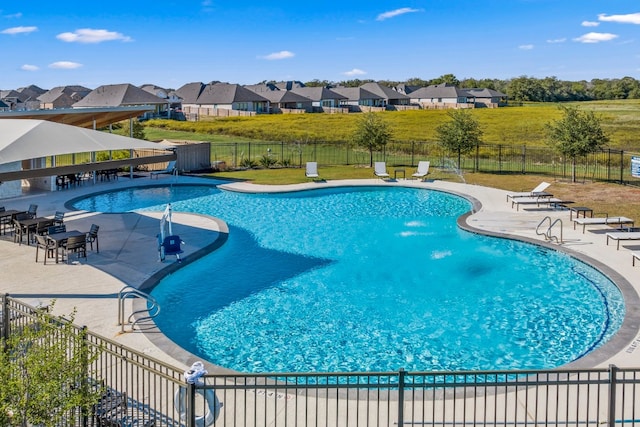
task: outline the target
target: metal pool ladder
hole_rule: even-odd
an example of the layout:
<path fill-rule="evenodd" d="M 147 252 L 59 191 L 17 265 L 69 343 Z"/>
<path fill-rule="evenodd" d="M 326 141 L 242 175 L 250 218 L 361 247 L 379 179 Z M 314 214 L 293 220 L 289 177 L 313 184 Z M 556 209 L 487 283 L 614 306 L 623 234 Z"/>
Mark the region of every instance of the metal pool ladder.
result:
<path fill-rule="evenodd" d="M 552 222 L 551 216 L 546 216 L 538 225 L 536 229 L 536 234 L 545 236 L 545 240 L 552 241 L 554 240 L 558 243 L 563 243 L 563 227 L 562 220 L 559 218 Z M 553 235 L 553 230 L 556 225 L 559 225 L 559 236 L 554 234 Z M 546 224 L 548 222 L 548 226 L 545 230 Z"/>
<path fill-rule="evenodd" d="M 118 323 L 121 327 L 121 332 L 125 332 L 125 325 L 130 325 L 132 332 L 135 328 L 138 323 L 151 320 L 157 316 L 160 312 L 160 307 L 156 299 L 150 295 L 144 292 L 130 286 L 126 286 L 118 292 Z M 140 298 L 146 301 L 146 309 L 135 310 L 125 319 L 125 301 L 130 298 Z M 136 318 L 137 315 L 142 313 L 147 313 L 147 315 Z"/>

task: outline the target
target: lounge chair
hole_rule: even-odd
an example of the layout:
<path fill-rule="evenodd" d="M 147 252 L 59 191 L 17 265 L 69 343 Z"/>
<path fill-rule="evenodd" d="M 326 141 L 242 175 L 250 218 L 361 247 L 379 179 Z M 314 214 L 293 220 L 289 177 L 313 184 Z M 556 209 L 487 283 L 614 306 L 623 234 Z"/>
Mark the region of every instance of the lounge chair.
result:
<path fill-rule="evenodd" d="M 522 197 L 512 198 L 512 209 L 515 205 L 518 211 L 520 205 L 535 205 L 538 207 L 545 205 L 550 208 L 552 207 L 556 208 L 566 203 L 571 203 L 557 198 L 551 197 L 545 197 L 542 196 L 538 197 Z"/>
<path fill-rule="evenodd" d="M 526 197 L 552 197 L 552 194 L 544 191 L 552 184 L 546 182 L 542 182 L 532 190 L 528 192 L 519 192 L 511 193 L 507 194 L 507 202 L 510 199 Z"/>
<path fill-rule="evenodd" d="M 390 176 L 387 172 L 386 166 L 386 162 L 375 162 L 374 165 L 374 175 L 380 178 L 389 178 Z"/>
<path fill-rule="evenodd" d="M 175 160 L 168 162 L 167 166 L 164 170 L 156 171 L 152 171 L 150 174 L 150 178 L 156 177 L 157 178 L 159 174 L 164 174 L 177 175 L 176 162 Z"/>
<path fill-rule="evenodd" d="M 164 251 L 164 258 L 168 255 L 175 255 L 178 262 L 182 262 L 181 261 L 179 253 L 180 254 L 184 252 L 181 248 L 181 244 L 183 243 L 178 235 L 171 235 L 165 237 L 161 245 Z"/>
<path fill-rule="evenodd" d="M 307 178 L 315 179 L 319 178 L 317 162 L 307 162 L 306 165 L 306 169 L 305 174 Z"/>
<path fill-rule="evenodd" d="M 586 225 L 616 225 L 620 226 L 630 224 L 633 228 L 634 220 L 624 217 L 618 216 L 620 217 L 606 217 L 584 218 L 575 218 L 573 221 L 575 230 L 577 224 L 581 224 L 583 227 L 583 235 L 585 232 Z"/>
<path fill-rule="evenodd" d="M 428 161 L 419 161 L 418 165 L 417 170 L 412 176 L 414 178 L 419 178 L 424 179 L 429 172 L 430 162 Z"/>
<path fill-rule="evenodd" d="M 608 245 L 610 240 L 617 240 L 617 251 L 620 247 L 620 240 L 640 240 L 640 232 L 632 231 L 625 232 L 624 230 L 619 232 L 612 232 L 606 233 L 607 239 L 606 244 Z"/>

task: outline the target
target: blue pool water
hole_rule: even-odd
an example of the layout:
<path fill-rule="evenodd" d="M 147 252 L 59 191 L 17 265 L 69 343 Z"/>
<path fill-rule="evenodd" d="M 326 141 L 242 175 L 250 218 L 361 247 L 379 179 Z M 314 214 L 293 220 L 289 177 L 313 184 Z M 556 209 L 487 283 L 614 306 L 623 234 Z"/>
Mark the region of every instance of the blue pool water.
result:
<path fill-rule="evenodd" d="M 104 211 L 125 211 L 136 205 L 148 210 L 164 210 L 164 204 L 171 201 L 174 211 L 208 213 L 229 223 L 229 239 L 219 250 L 165 278 L 152 292 L 163 308 L 156 322 L 164 333 L 182 347 L 218 365 L 244 372 L 359 371 L 517 369 L 553 368 L 575 360 L 608 340 L 620 327 L 625 313 L 622 295 L 612 282 L 590 267 L 566 255 L 521 242 L 475 235 L 458 229 L 456 219 L 471 208 L 467 200 L 441 192 L 415 189 L 367 187 L 262 195 L 231 193 L 212 188 L 176 186 L 172 188 L 134 189 L 97 196 L 76 204 L 76 208 Z M 139 205 L 144 200 L 156 201 Z"/>

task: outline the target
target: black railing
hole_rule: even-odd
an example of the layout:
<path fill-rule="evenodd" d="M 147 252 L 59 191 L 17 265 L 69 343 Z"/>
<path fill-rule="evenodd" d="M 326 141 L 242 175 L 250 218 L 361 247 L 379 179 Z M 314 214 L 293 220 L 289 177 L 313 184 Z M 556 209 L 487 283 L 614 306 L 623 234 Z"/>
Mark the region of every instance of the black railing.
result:
<path fill-rule="evenodd" d="M 483 425 L 500 426 L 542 425 L 567 426 L 640 426 L 640 368 L 610 368 L 573 370 L 434 372 L 326 373 L 284 373 L 203 375 L 200 383 L 186 384 L 182 370 L 75 326 L 76 334 L 81 334 L 89 354 L 97 352 L 97 359 L 87 366 L 87 381 L 100 385 L 102 396 L 89 412 L 78 411 L 68 415 L 65 425 L 109 426 L 114 425 L 159 426 L 394 426 L 410 425 L 449 426 Z M 3 294 L 0 298 L 1 306 L 0 337 L 5 339 L 36 321 L 42 311 Z M 52 321 L 64 323 L 64 319 L 50 317 Z M 66 339 L 57 333 L 54 339 Z"/>
<path fill-rule="evenodd" d="M 565 158 L 549 147 L 536 147 L 480 144 L 470 154 L 461 156 L 461 164 L 457 166 L 457 154 L 445 151 L 437 142 L 390 143 L 383 152 L 374 154 L 375 160 L 385 161 L 391 166 L 404 166 L 415 167 L 420 160 L 429 160 L 434 168 L 449 169 L 454 162 L 456 169 L 468 172 L 546 175 L 564 179 L 572 177 L 573 169 L 572 160 Z M 286 143 L 282 142 L 239 142 L 237 143 L 211 143 L 211 162 L 224 162 L 229 167 L 243 167 L 251 164 L 260 165 L 262 157 L 269 157 L 281 165 L 302 168 L 307 161 L 314 161 L 322 165 L 369 165 L 369 153 L 365 150 L 347 143 L 297 142 Z M 615 182 L 623 184 L 640 185 L 640 177 L 631 176 L 631 158 L 640 156 L 640 154 L 616 149 L 604 149 L 576 161 L 576 179 L 580 181 L 591 180 Z"/>

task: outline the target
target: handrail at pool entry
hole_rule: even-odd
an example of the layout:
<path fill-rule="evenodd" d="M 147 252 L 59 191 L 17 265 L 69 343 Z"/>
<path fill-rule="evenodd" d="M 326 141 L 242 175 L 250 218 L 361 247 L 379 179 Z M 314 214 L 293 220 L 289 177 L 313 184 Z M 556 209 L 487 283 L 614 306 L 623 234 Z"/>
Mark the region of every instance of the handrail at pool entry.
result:
<path fill-rule="evenodd" d="M 137 324 L 143 321 L 154 319 L 160 312 L 160 306 L 155 298 L 151 295 L 130 286 L 126 286 L 118 292 L 118 323 L 121 327 L 121 332 L 125 333 L 125 325 L 130 325 L 132 332 Z M 140 310 L 135 310 L 125 319 L 125 301 L 130 298 L 141 298 L 147 302 L 147 308 Z M 135 316 L 145 312 L 150 314 L 137 318 Z"/>

